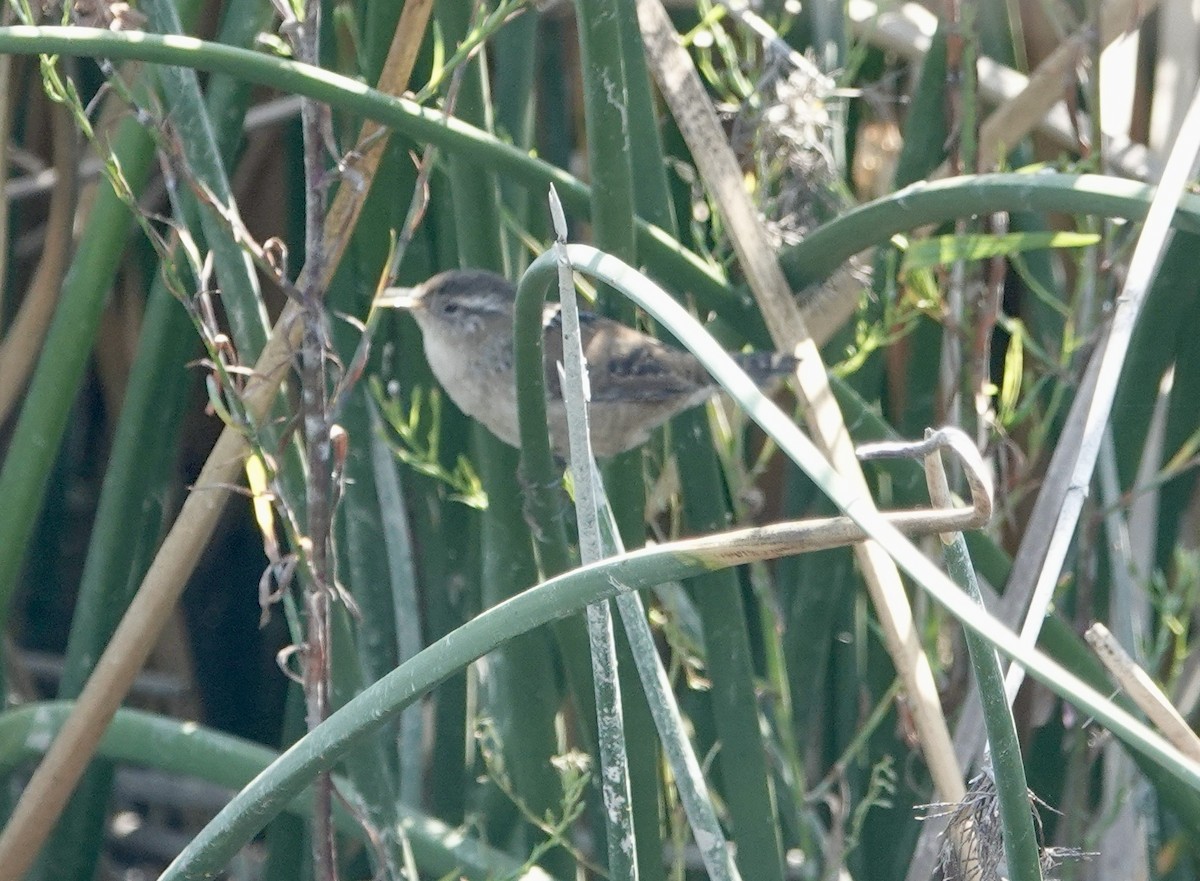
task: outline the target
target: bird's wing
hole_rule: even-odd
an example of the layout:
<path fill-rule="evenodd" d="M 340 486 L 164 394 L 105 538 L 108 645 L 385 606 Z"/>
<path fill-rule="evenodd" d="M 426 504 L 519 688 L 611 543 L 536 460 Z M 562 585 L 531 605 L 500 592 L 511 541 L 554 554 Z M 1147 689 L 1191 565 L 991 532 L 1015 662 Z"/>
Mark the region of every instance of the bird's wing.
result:
<path fill-rule="evenodd" d="M 693 356 L 610 319 L 587 312 L 580 312 L 580 321 L 592 400 L 656 403 L 692 396 L 712 385 L 708 375 Z M 547 309 L 545 344 L 546 384 L 552 398 L 560 399 L 562 395 L 558 364 L 562 362 L 561 315 L 557 309 L 552 313 Z"/>

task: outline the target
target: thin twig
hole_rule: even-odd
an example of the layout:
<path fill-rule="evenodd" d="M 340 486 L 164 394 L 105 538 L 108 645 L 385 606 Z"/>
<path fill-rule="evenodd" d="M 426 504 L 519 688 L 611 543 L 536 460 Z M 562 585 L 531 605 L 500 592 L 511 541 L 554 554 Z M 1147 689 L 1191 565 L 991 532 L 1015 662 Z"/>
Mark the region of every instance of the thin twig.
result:
<path fill-rule="evenodd" d="M 310 731 L 326 719 L 329 713 L 332 671 L 331 662 L 330 600 L 336 579 L 332 550 L 332 531 L 334 502 L 332 425 L 329 412 L 328 377 L 330 343 L 326 315 L 317 282 L 325 270 L 324 231 L 327 181 L 324 162 L 329 109 L 306 97 L 301 104 L 305 189 L 305 236 L 306 262 L 311 269 L 307 283 L 299 291 L 301 338 L 297 369 L 300 381 L 302 425 L 307 466 L 306 491 L 308 577 L 304 579 L 307 629 L 303 655 L 303 676 L 307 708 L 306 721 Z M 327 770 L 315 778 L 312 841 L 314 874 L 318 881 L 334 881 L 337 877 L 336 845 L 332 820 L 332 778 Z M 299 61 L 319 65 L 321 6 L 319 0 L 305 0 L 304 19 L 291 29 L 295 51 Z"/>
<path fill-rule="evenodd" d="M 365 320 L 355 352 L 334 391 L 330 411 L 333 419 L 337 419 L 347 403 L 351 392 L 365 370 L 372 340 L 384 310 L 388 287 L 394 282 L 405 254 L 427 210 L 429 199 L 429 179 L 439 154 L 436 145 L 428 144 L 422 153 L 408 210 L 382 279 Z M 448 119 L 452 117 L 467 66 L 464 62 L 454 69 L 443 107 L 444 118 Z"/>
<path fill-rule="evenodd" d="M 1102 623 L 1095 622 L 1085 634 L 1085 638 L 1105 666 L 1130 698 L 1180 751 L 1191 758 L 1200 761 L 1200 740 L 1179 712 L 1148 674 L 1125 651 L 1113 635 Z"/>
<path fill-rule="evenodd" d="M 602 486 L 596 469 L 589 429 L 588 404 L 590 393 L 572 270 L 566 255 L 567 225 L 561 203 L 553 187 L 550 192 L 550 209 L 555 235 L 553 249 L 557 257 L 563 360 L 562 389 L 567 416 L 568 442 L 581 561 L 585 565 L 599 561 L 607 555 L 600 529 L 600 502 Z M 601 792 L 605 809 L 610 865 L 622 866 L 636 850 L 631 799 L 630 767 L 626 747 L 622 688 L 617 673 L 617 652 L 610 603 L 603 601 L 587 605 L 586 621 L 594 683 Z"/>

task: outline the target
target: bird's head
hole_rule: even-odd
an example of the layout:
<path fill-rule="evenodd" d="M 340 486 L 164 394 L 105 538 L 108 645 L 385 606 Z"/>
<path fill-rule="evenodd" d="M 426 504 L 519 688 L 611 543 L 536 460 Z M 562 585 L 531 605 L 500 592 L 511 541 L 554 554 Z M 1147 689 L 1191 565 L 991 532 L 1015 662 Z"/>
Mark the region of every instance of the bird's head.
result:
<path fill-rule="evenodd" d="M 480 334 L 501 326 L 504 331 L 511 333 L 516 290 L 509 281 L 494 273 L 478 270 L 452 270 L 438 274 L 413 288 L 390 288 L 384 294 L 380 305 L 404 309 L 411 313 L 426 337 L 434 335 L 448 344 L 458 339 L 465 345 Z"/>

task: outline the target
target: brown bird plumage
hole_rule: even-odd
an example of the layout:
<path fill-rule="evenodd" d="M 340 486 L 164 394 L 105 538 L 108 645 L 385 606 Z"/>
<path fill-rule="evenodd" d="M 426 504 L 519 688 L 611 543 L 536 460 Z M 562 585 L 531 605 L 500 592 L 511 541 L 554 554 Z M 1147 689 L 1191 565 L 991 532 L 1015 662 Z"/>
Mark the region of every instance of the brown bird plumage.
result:
<path fill-rule="evenodd" d="M 438 274 L 415 288 L 390 290 L 385 303 L 410 310 L 420 327 L 427 359 L 436 377 L 459 408 L 513 447 L 519 443 L 513 348 L 514 286 L 502 277 L 480 270 L 456 270 Z M 579 313 L 591 395 L 590 420 L 594 454 L 607 458 L 646 442 L 651 432 L 671 417 L 708 399 L 717 390 L 710 376 L 694 356 L 615 321 L 587 312 Z M 567 452 L 566 420 L 558 364 L 563 360 L 559 304 L 547 304 L 543 315 L 548 419 L 553 449 L 562 456 Z M 732 355 L 755 381 L 764 384 L 795 369 L 792 357 L 767 352 Z"/>

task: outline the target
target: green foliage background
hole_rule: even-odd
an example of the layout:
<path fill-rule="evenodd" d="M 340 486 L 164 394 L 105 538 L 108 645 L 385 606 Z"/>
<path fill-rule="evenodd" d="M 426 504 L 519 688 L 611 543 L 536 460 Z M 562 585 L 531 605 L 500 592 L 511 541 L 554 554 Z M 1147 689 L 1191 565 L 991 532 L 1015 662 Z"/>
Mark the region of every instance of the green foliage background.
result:
<path fill-rule="evenodd" d="M 0 387 L 14 404 L 0 416 L 0 612 L 13 646 L 4 671 L 9 710 L 0 715 L 0 765 L 16 784 L 31 765 L 34 735 L 55 729 L 91 669 L 153 558 L 216 437 L 232 377 L 202 366 L 198 291 L 220 289 L 216 321 L 243 365 L 252 365 L 284 297 L 244 265 L 243 240 L 215 217 L 193 181 L 237 203 L 249 237 L 278 238 L 293 276 L 303 262 L 303 177 L 295 110 L 271 102 L 295 91 L 329 102 L 337 150 L 350 151 L 364 115 L 391 125 L 393 136 L 327 297 L 334 348 L 348 364 L 418 181 L 414 153 L 438 146 L 423 219 L 402 251 L 401 284 L 459 265 L 489 268 L 515 278 L 547 242 L 544 191 L 554 182 L 571 212 L 572 234 L 637 265 L 698 311 L 728 348 L 768 345 L 726 238 L 646 70 L 629 0 L 534 8 L 437 0 L 406 104 L 355 91 L 352 81 L 376 83 L 401 9 L 353 1 L 328 7 L 323 66 L 350 79 L 322 81 L 272 56 L 273 9 L 261 0 L 140 6 L 146 31 L 201 34 L 213 44 L 175 47 L 80 32 L 74 38 L 1 31 L 10 153 L 2 322 L 6 357 L 25 332 L 20 312 L 47 295 L 52 316 L 31 375 L 6 360 Z M 964 24 L 943 23 L 920 65 L 862 35 L 839 3 L 765 4 L 760 14 L 794 50 L 812 55 L 839 86 L 819 117 L 830 166 L 806 177 L 795 170 L 813 144 L 793 144 L 771 122 L 796 111 L 772 66 L 785 63 L 721 6 L 672 7 L 673 17 L 743 150 L 746 180 L 780 240 L 780 264 L 799 294 L 871 247 L 853 314 L 823 346 L 848 425 L 860 442 L 953 421 L 981 440 L 996 468 L 1000 512 L 989 531 L 968 536 L 975 569 L 1000 594 L 1107 308 L 1150 191 L 1109 171 L 1103 150 L 1064 152 L 1032 139 L 1008 146 L 1007 167 L 1047 161 L 1057 173 L 965 176 L 898 193 L 951 158 L 972 168 L 974 126 L 987 110 L 946 68 L 978 54 L 1020 68 L 1047 17 L 1004 18 L 1005 4 L 965 4 Z M 844 548 L 669 580 L 646 597 L 659 646 L 743 878 L 906 878 L 920 829 L 913 808 L 931 801 L 931 788 L 851 553 Z M 513 638 L 354 745 L 337 768 L 349 803 L 338 807 L 344 877 L 397 877 L 410 862 L 423 877 L 592 874 L 606 863 L 586 637 L 579 615 Z M 455 628 L 570 564 L 534 554 L 515 453 L 459 414 L 433 381 L 412 322 L 389 312 L 376 327 L 367 367 L 338 420 L 351 438 L 336 529 L 338 578 L 362 613 L 336 612 L 334 691 L 340 705 Z M 304 732 L 303 698 L 274 660 L 303 637 L 293 583 L 260 623 L 259 583 L 270 562 L 244 493 L 235 495 L 143 682 L 115 721 L 32 877 L 81 879 L 134 867 L 159 872 L 168 859 L 104 842 L 116 810 L 191 840 L 212 809 L 166 798 L 132 799 L 115 768 L 142 765 L 238 789 Z M 1138 327 L 1112 416 L 1111 485 L 1097 486 L 1040 646 L 1092 683 L 1105 680 L 1076 633 L 1105 619 L 1194 721 L 1196 706 L 1190 635 L 1197 589 L 1193 528 L 1197 295 L 1193 256 L 1200 205 L 1189 197 Z M 1124 848 L 1133 821 L 1152 878 L 1195 877 L 1197 792 L 1144 760 L 1137 772 L 1068 704 L 1030 686 L 1015 709 L 1030 788 L 1056 812 L 1041 811 L 1046 843 L 1104 852 Z M 604 473 L 626 547 L 729 526 L 832 514 L 816 486 L 736 417 L 694 411 Z M 678 878 L 699 872 L 644 698 L 619 634 L 640 877 Z M 309 872 L 301 798 L 229 870 L 237 877 L 298 878 Z M 952 721 L 969 701 L 967 653 L 952 618 L 917 600 L 922 632 Z M 286 397 L 261 440 L 279 498 L 301 498 Z M 881 508 L 925 504 L 920 469 L 894 464 L 872 470 Z M 50 197 L 17 198 L 23 156 L 53 164 L 59 177 Z M 114 163 L 142 211 L 138 221 L 110 185 L 80 173 L 97 154 Z M 1113 549 L 1099 522 L 1116 511 L 1143 551 Z M 949 379 L 940 368 L 949 336 L 978 358 Z M 950 306 L 953 288 L 992 295 L 999 312 Z M 1101 95 L 1083 83 L 1068 90 L 1096 119 Z M 598 84 L 624 80 L 627 103 L 614 107 Z M 278 107 L 282 120 L 247 124 L 249 107 Z M 205 278 L 179 252 L 188 246 L 216 268 Z M 71 87 L 98 132 L 84 140 Z M 353 170 L 338 175 L 329 156 L 331 188 L 357 185 Z M 56 52 L 61 82 L 29 52 Z M 782 209 L 797 200 L 812 214 L 790 225 Z M 620 300 L 602 290 L 599 308 L 620 314 Z M 1067 863 L 1063 876 L 1089 877 L 1089 864 Z M 222 54 L 216 44 L 259 50 L 258 56 Z M 978 221 L 1006 211 L 1006 229 Z"/>

